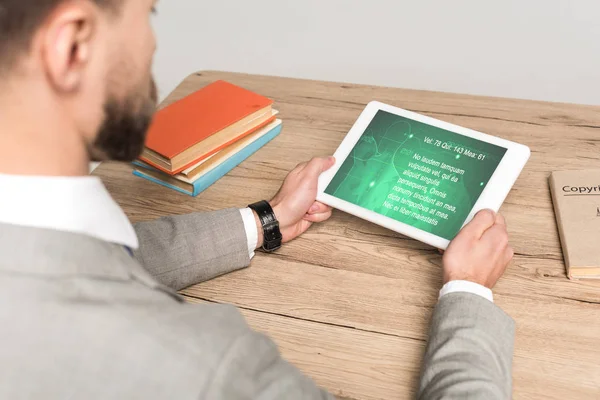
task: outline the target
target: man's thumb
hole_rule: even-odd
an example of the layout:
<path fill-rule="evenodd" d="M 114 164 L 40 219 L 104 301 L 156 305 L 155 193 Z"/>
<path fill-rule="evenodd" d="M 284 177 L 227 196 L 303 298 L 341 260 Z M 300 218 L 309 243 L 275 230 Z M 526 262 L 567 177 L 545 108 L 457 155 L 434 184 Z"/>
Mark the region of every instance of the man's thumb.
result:
<path fill-rule="evenodd" d="M 314 158 L 310 161 L 306 167 L 306 171 L 311 175 L 319 175 L 323 172 L 331 168 L 335 163 L 335 158 L 331 156 L 329 157 L 318 157 Z"/>

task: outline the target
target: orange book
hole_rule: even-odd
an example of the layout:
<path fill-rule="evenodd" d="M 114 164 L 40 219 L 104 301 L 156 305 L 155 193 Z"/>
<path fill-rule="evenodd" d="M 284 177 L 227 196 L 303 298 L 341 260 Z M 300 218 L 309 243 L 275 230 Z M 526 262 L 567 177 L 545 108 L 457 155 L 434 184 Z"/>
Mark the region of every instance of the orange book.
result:
<path fill-rule="evenodd" d="M 217 81 L 157 112 L 148 133 L 145 148 L 140 159 L 157 168 L 172 175 L 214 154 L 220 150 L 271 122 L 276 118 L 272 108 L 272 100 L 224 81 Z"/>

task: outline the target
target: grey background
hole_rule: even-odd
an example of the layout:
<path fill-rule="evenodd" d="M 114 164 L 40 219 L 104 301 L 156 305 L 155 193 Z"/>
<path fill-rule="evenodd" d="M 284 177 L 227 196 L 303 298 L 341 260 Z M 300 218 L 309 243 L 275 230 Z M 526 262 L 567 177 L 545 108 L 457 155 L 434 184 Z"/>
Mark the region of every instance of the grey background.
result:
<path fill-rule="evenodd" d="M 411 1 L 393 0 L 348 1 L 334 0 L 223 0 L 219 1 L 170 0 L 159 2 L 154 24 L 158 39 L 155 71 L 162 98 L 186 76 L 194 71 L 211 69 L 452 92 L 589 104 L 600 104 L 600 1 L 596 0 L 415 0 Z"/>

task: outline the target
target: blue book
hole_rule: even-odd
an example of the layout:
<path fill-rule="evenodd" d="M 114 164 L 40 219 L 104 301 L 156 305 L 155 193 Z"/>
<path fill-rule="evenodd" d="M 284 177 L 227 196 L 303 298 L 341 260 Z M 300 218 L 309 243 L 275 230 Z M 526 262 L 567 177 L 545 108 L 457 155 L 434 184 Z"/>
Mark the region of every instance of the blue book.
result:
<path fill-rule="evenodd" d="M 207 172 L 199 176 L 194 180 L 187 179 L 181 174 L 171 176 L 144 163 L 139 161 L 133 163 L 137 168 L 132 172 L 135 175 L 188 195 L 196 196 L 205 190 L 273 139 L 281 132 L 282 126 L 281 120 L 278 119 L 264 128 L 260 131 L 256 133 L 257 138 L 241 149 Z"/>

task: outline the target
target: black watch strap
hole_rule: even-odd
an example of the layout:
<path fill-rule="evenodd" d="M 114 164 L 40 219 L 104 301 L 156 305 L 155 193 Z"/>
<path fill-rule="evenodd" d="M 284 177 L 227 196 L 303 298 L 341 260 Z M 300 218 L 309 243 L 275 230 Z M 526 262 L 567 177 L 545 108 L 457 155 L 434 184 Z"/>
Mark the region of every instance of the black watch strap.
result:
<path fill-rule="evenodd" d="M 248 207 L 257 213 L 263 229 L 263 237 L 264 239 L 262 248 L 267 252 L 272 252 L 280 248 L 282 244 L 282 235 L 279 228 L 279 223 L 273 210 L 269 203 L 265 200 L 249 205 Z"/>

